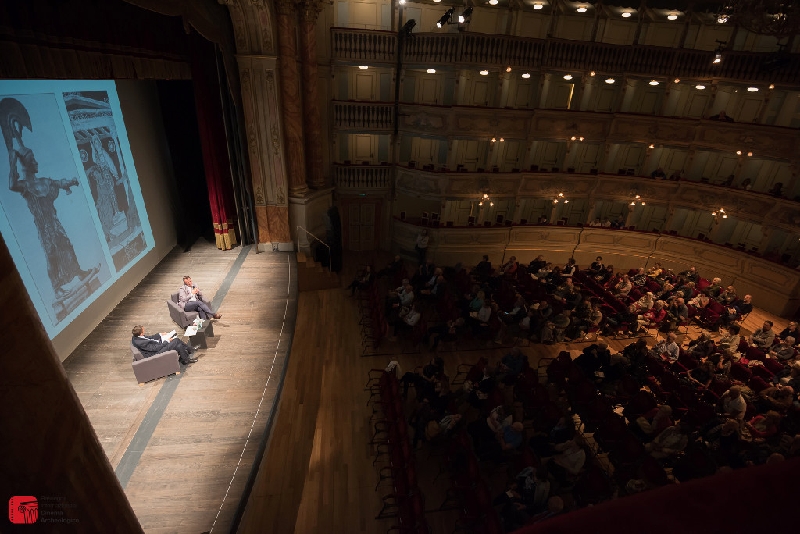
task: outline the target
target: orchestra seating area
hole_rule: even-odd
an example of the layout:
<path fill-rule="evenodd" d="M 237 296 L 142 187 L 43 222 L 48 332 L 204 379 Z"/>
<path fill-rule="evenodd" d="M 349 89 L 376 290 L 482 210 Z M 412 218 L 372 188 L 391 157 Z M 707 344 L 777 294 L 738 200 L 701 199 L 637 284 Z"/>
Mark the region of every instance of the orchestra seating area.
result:
<path fill-rule="evenodd" d="M 732 287 L 722 287 L 712 273 L 673 273 L 657 264 L 648 271 L 633 269 L 620 274 L 598 261 L 590 266 L 551 266 L 539 256 L 526 266 L 512 259 L 500 268 L 422 265 L 414 270 L 402 259 L 355 277 L 365 354 L 393 359 L 409 351 L 430 352 L 430 362 L 415 369 L 401 371 L 396 361 L 369 373 L 367 386 L 373 433 L 369 436 L 383 505 L 378 518 L 392 517 L 401 532 L 434 532 L 432 516 L 447 513 L 449 530 L 486 533 L 507 532 L 598 503 L 731 470 L 780 461 L 800 454 L 800 402 L 795 391 L 800 385 L 796 322 L 748 330 L 743 326 L 755 309 Z M 414 288 L 413 304 L 392 305 L 403 296 L 393 291 L 406 281 Z M 471 364 L 454 365 L 448 356 L 456 351 L 475 355 Z M 418 310 L 416 323 L 392 332 L 393 327 Z M 423 474 L 436 470 L 434 482 L 422 483 Z M 684 300 L 689 303 L 683 316 L 679 309 Z"/>

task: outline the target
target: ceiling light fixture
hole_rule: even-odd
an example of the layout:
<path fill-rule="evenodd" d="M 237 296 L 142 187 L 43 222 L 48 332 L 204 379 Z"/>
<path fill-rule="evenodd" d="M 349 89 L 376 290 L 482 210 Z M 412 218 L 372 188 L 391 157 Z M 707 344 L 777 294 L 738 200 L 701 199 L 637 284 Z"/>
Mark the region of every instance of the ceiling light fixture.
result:
<path fill-rule="evenodd" d="M 534 3 L 533 8 L 535 10 L 540 10 L 544 7 L 542 3 Z"/>
<path fill-rule="evenodd" d="M 679 78 L 675 78 L 673 81 L 673 83 L 677 84 L 680 83 L 680 79 Z"/>
<path fill-rule="evenodd" d="M 667 19 L 671 21 L 677 20 L 678 16 L 677 14 L 671 14 L 667 16 Z"/>
<path fill-rule="evenodd" d="M 714 60 L 711 62 L 714 64 L 720 64 L 722 61 L 722 56 L 720 52 L 717 52 L 716 51 Z"/>
<path fill-rule="evenodd" d="M 718 16 L 717 21 L 718 24 L 724 24 L 728 22 L 729 18 L 726 14 L 722 14 Z"/>
<path fill-rule="evenodd" d="M 656 80 L 654 79 L 649 82 L 649 85 L 654 86 L 660 85 L 658 84 L 660 83 Z"/>
<path fill-rule="evenodd" d="M 357 67 L 361 70 L 366 70 L 370 67 L 364 65 Z"/>
<path fill-rule="evenodd" d="M 648 146 L 649 149 L 654 149 L 654 144 L 651 144 L 649 145 Z"/>
<path fill-rule="evenodd" d="M 705 85 L 699 84 L 694 87 L 699 90 L 703 90 L 707 87 Z"/>
<path fill-rule="evenodd" d="M 492 137 L 491 140 L 492 143 L 496 142 L 496 138 L 494 137 Z"/>
<path fill-rule="evenodd" d="M 769 87 L 770 90 L 773 90 L 775 88 L 774 84 L 770 84 Z"/>
<path fill-rule="evenodd" d="M 483 76 L 485 76 L 489 74 L 489 71 L 485 69 L 484 69 L 480 71 L 479 70 L 479 74 Z"/>
<path fill-rule="evenodd" d="M 575 136 L 571 136 L 570 140 L 572 141 L 576 141 L 577 139 L 577 137 Z"/>
<path fill-rule="evenodd" d="M 497 5 L 499 3 L 498 0 L 489 0 L 489 4 L 495 6 L 493 5 Z"/>
<path fill-rule="evenodd" d="M 500 142 L 504 142 L 505 141 L 503 137 L 502 136 L 499 140 Z"/>
<path fill-rule="evenodd" d="M 757 92 L 760 90 L 757 87 L 751 86 L 747 88 L 748 93 L 749 92 Z"/>
<path fill-rule="evenodd" d="M 573 76 L 571 74 L 567 74 L 563 76 L 563 79 L 568 81 L 573 79 Z"/>
<path fill-rule="evenodd" d="M 579 13 L 583 13 L 587 11 L 587 8 L 582 6 L 580 7 L 579 7 L 575 10 Z"/>
<path fill-rule="evenodd" d="M 437 22 L 436 24 L 437 28 L 442 28 L 446 24 L 450 23 L 454 12 L 454 8 L 452 7 L 447 10 Z"/>
<path fill-rule="evenodd" d="M 742 151 L 741 150 L 737 150 L 736 153 L 739 157 L 740 156 L 742 155 Z"/>
<path fill-rule="evenodd" d="M 592 77 L 594 77 L 596 75 L 595 71 L 590 71 L 589 75 Z"/>
<path fill-rule="evenodd" d="M 610 78 L 605 79 L 605 83 L 609 84 L 613 84 L 615 83 L 615 79 L 612 77 L 608 77 Z"/>
<path fill-rule="evenodd" d="M 522 78 L 527 79 L 531 77 L 530 73 L 524 72 L 526 73 L 522 73 L 521 76 Z"/>
<path fill-rule="evenodd" d="M 505 71 L 506 73 L 510 73 L 512 70 L 513 69 L 509 66 L 507 67 L 506 67 Z"/>
<path fill-rule="evenodd" d="M 752 157 L 753 153 L 754 152 L 748 152 L 747 155 L 748 157 Z"/>
<path fill-rule="evenodd" d="M 633 15 L 631 14 L 633 13 L 625 11 L 627 12 L 624 12 L 620 15 L 624 18 L 629 18 Z"/>
<path fill-rule="evenodd" d="M 437 71 L 433 68 L 430 68 L 425 71 L 429 74 L 435 74 L 436 72 Z"/>

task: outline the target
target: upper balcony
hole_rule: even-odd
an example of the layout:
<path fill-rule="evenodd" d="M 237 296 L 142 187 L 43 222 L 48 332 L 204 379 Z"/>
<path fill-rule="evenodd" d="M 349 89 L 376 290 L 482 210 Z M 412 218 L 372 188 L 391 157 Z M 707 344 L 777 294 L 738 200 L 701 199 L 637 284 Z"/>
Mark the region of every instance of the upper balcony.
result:
<path fill-rule="evenodd" d="M 551 110 L 494 109 L 463 106 L 440 106 L 416 104 L 399 104 L 399 130 L 405 134 L 454 139 L 485 139 L 495 136 L 507 139 L 568 141 L 576 133 L 584 137 L 586 142 L 651 144 L 700 150 L 737 151 L 752 152 L 762 157 L 794 161 L 800 151 L 800 140 L 795 129 L 790 128 L 709 120 L 687 119 L 625 113 L 607 113 Z M 393 130 L 393 104 L 386 102 L 353 102 L 333 101 L 332 106 L 332 125 L 335 130 L 350 132 L 389 133 Z"/>
<path fill-rule="evenodd" d="M 724 62 L 714 65 L 714 51 L 639 45 L 622 45 L 561 39 L 542 39 L 463 32 L 454 34 L 417 33 L 414 38 L 406 41 L 402 60 L 405 65 L 425 66 L 448 65 L 459 67 L 489 67 L 500 68 L 513 67 L 531 69 L 569 69 L 579 71 L 595 71 L 605 74 L 636 74 L 668 77 L 749 81 L 796 84 L 800 77 L 800 55 L 788 54 L 778 57 L 773 54 L 733 51 L 726 51 Z M 331 60 L 352 64 L 377 63 L 392 65 L 396 63 L 397 37 L 394 32 L 340 28 L 331 28 Z"/>

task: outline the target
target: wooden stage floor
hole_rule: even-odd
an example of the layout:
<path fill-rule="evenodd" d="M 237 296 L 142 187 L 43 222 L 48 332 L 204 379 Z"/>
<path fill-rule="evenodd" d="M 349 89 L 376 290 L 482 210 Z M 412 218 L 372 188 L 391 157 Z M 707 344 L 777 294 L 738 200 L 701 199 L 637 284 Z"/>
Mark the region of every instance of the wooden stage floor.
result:
<path fill-rule="evenodd" d="M 64 368 L 146 533 L 230 531 L 245 488 L 274 409 L 294 329 L 297 289 L 296 263 L 294 253 L 257 253 L 251 246 L 224 252 L 205 242 L 198 242 L 188 253 L 175 249 L 115 308 L 64 363 Z M 188 274 L 224 316 L 214 324 L 215 337 L 209 339 L 209 348 L 198 350 L 199 361 L 187 367 L 180 376 L 171 376 L 138 386 L 131 367 L 129 345 L 132 326 L 142 323 L 149 332 L 180 330 L 171 320 L 165 301 L 182 283 L 182 276 Z"/>

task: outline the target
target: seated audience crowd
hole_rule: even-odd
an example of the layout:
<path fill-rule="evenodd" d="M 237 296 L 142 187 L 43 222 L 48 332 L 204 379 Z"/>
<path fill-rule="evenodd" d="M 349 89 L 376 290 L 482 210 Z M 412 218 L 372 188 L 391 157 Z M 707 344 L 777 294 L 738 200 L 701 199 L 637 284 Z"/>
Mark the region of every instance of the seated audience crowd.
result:
<path fill-rule="evenodd" d="M 540 256 L 524 266 L 513 256 L 495 271 L 487 256 L 474 268 L 438 266 L 427 260 L 410 276 L 398 258 L 377 275 L 388 278 L 391 291 L 381 295 L 369 269 L 358 275 L 349 289 L 361 291 L 364 330 L 375 346 L 393 341 L 424 347 L 435 354 L 427 365 L 398 376 L 404 400 L 414 391 L 409 437 L 413 448 L 439 446 L 445 450 L 441 465 L 450 475 L 452 489 L 447 495 L 459 503 L 465 523 L 500 525 L 507 532 L 588 505 L 661 486 L 800 455 L 800 363 L 796 345 L 800 331 L 794 322 L 777 334 L 770 320 L 746 337 L 740 323 L 753 308 L 751 295 L 738 295 L 735 287 L 701 277 L 694 267 L 676 274 L 660 265 L 619 273 L 599 257 L 584 271 L 571 259 L 564 265 L 554 265 Z M 441 350 L 471 347 L 509 347 L 497 362 L 480 357 L 475 365 L 448 369 Z M 520 346 L 584 341 L 577 358 L 564 349 L 557 358 L 542 358 L 534 369 Z M 477 465 L 503 466 L 507 474 L 507 486 L 486 505 L 487 484 Z M 599 336 L 632 341 L 615 353 Z M 700 326 L 703 334 L 690 339 L 688 327 L 691 320 Z M 392 325 L 397 340 L 387 339 Z"/>

